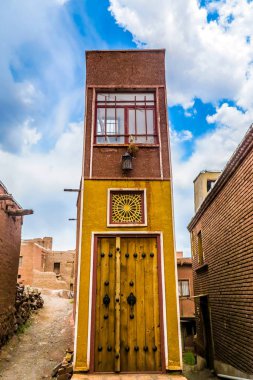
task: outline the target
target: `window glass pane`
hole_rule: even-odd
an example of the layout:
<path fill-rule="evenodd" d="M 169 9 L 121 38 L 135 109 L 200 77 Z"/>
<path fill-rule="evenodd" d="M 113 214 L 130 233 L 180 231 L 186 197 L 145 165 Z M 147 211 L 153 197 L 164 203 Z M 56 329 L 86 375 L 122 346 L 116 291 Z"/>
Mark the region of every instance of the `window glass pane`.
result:
<path fill-rule="evenodd" d="M 145 144 L 154 143 L 153 128 L 154 130 L 153 121 L 153 110 L 138 109 L 134 110 L 135 109 L 130 109 L 128 112 L 128 118 L 129 134 L 133 136 L 135 136 L 135 142 L 137 143 L 141 143 Z M 147 123 L 147 134 L 153 135 L 151 136 L 146 136 L 146 130 L 145 113 L 146 111 Z M 135 111 L 136 113 L 136 135 L 135 132 Z"/>
<path fill-rule="evenodd" d="M 147 133 L 153 135 L 154 133 L 154 111 L 152 110 L 146 110 L 147 122 Z"/>
<path fill-rule="evenodd" d="M 134 136 L 135 134 L 135 110 L 131 109 L 130 109 L 128 113 L 128 130 L 130 135 Z"/>
<path fill-rule="evenodd" d="M 189 282 L 187 281 L 183 281 L 181 282 L 182 286 L 182 296 L 189 296 Z"/>
<path fill-rule="evenodd" d="M 97 135 L 101 135 L 101 137 L 98 136 L 96 140 L 97 143 L 124 143 L 124 109 L 118 108 L 117 109 L 113 108 L 97 108 Z M 115 136 L 117 135 L 123 135 L 121 136 Z"/>
<path fill-rule="evenodd" d="M 137 134 L 140 135 L 146 135 L 145 117 L 145 110 L 143 109 L 138 109 L 136 110 L 137 126 Z"/>
<path fill-rule="evenodd" d="M 181 286 L 181 282 L 179 279 L 178 284 L 178 290 L 179 296 L 182 296 Z"/>
<path fill-rule="evenodd" d="M 105 133 L 105 109 L 103 108 L 98 108 L 97 111 L 97 130 L 96 134 L 99 135 L 104 135 Z"/>
<path fill-rule="evenodd" d="M 116 102 L 124 102 L 126 106 L 128 104 L 132 105 L 136 103 L 137 101 L 139 105 L 145 105 L 145 99 L 147 103 L 148 101 L 148 105 L 153 105 L 154 103 L 154 93 L 100 93 L 98 94 L 97 95 L 97 101 L 100 102 Z"/>

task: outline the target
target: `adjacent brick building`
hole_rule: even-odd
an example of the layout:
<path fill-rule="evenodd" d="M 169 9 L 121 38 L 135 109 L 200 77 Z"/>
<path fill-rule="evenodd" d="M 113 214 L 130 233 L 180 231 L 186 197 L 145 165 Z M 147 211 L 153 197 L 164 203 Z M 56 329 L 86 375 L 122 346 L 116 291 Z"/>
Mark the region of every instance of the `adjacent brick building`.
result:
<path fill-rule="evenodd" d="M 177 263 L 178 285 L 178 289 L 180 312 L 181 333 L 182 343 L 182 350 L 186 351 L 194 348 L 193 341 L 195 330 L 195 308 L 193 296 L 194 296 L 193 287 L 192 263 L 192 259 L 188 257 L 183 257 L 183 252 L 177 252 Z"/>
<path fill-rule="evenodd" d="M 54 289 L 65 289 L 73 291 L 74 283 L 74 270 L 75 252 L 74 250 L 62 251 L 56 251 L 52 250 L 53 239 L 50 237 L 46 237 L 42 238 L 38 238 L 25 240 L 22 240 L 19 260 L 18 281 L 23 284 L 41 288 Z"/>
<path fill-rule="evenodd" d="M 251 126 L 241 143 L 229 161 L 213 187 L 209 192 L 190 223 L 188 228 L 191 233 L 194 281 L 194 288 L 196 303 L 197 338 L 196 343 L 198 354 L 206 358 L 208 366 L 221 373 L 253 379 L 253 230 L 253 127 Z"/>
<path fill-rule="evenodd" d="M 11 194 L 9 194 L 5 186 L 0 181 L 0 263 L 1 261 L 0 268 L 0 346 L 2 345 L 13 330 L 14 318 L 14 308 L 19 257 L 21 238 L 21 231 L 23 220 L 23 216 L 27 214 L 31 214 L 32 210 L 23 210 L 21 206 L 15 201 Z"/>

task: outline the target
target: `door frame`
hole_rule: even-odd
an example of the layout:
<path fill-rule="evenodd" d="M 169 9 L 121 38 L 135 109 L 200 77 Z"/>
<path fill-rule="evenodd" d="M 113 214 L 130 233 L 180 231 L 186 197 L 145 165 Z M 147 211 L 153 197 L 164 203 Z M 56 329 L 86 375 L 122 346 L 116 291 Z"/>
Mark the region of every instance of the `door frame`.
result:
<path fill-rule="evenodd" d="M 95 323 L 96 301 L 96 287 L 97 273 L 96 269 L 97 265 L 97 243 L 99 238 L 108 237 L 131 237 L 152 237 L 157 239 L 158 267 L 159 314 L 160 323 L 161 345 L 161 357 L 162 371 L 157 371 L 153 372 L 149 371 L 141 371 L 135 373 L 166 373 L 166 359 L 168 350 L 167 349 L 167 336 L 166 313 L 165 290 L 164 268 L 162 239 L 163 237 L 161 232 L 128 232 L 124 231 L 116 232 L 110 232 L 92 233 L 91 250 L 90 284 L 89 305 L 88 341 L 87 350 L 89 368 L 89 372 L 95 373 L 94 367 L 95 363 L 94 359 L 95 353 Z M 130 374 L 134 372 L 126 372 Z"/>

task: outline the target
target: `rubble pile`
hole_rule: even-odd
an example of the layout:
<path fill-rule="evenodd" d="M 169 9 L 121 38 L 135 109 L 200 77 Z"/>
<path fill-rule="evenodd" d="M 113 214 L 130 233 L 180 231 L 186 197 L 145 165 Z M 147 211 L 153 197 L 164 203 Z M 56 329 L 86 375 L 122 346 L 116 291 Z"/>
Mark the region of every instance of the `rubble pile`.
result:
<path fill-rule="evenodd" d="M 73 363 L 72 365 L 73 359 L 73 352 L 71 349 L 67 349 L 66 352 L 66 354 L 62 362 L 57 365 L 53 370 L 51 375 L 57 379 L 58 380 L 67 380 L 71 379 L 73 372 Z"/>
<path fill-rule="evenodd" d="M 16 286 L 16 299 L 15 303 L 14 326 L 14 331 L 16 332 L 20 326 L 24 324 L 28 319 L 33 311 L 43 307 L 44 302 L 41 296 L 41 293 L 36 290 L 30 288 L 26 288 L 22 285 L 18 284 Z"/>

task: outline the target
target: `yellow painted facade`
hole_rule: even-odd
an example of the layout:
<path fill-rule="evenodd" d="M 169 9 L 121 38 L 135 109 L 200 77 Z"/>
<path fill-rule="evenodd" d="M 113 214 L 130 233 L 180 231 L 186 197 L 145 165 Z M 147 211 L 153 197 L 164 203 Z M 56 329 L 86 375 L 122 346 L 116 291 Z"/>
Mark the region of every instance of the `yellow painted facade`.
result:
<path fill-rule="evenodd" d="M 91 330 L 90 330 L 91 294 L 92 277 L 90 276 L 93 253 L 93 233 L 108 233 L 117 234 L 129 232 L 144 233 L 161 233 L 161 253 L 164 265 L 164 271 L 163 275 L 164 281 L 163 288 L 166 311 L 166 317 L 164 322 L 167 344 L 167 348 L 165 347 L 165 361 L 167 370 L 181 370 L 181 364 L 180 341 L 178 319 L 178 308 L 176 286 L 176 267 L 174 249 L 174 240 L 173 231 L 171 182 L 168 180 L 143 180 L 139 181 L 135 180 L 89 180 L 84 180 L 82 195 L 83 207 L 82 216 L 81 253 L 80 251 L 77 305 L 75 347 L 75 371 L 88 371 L 89 367 Z M 127 189 L 146 189 L 147 205 L 147 226 L 143 227 L 107 227 L 107 204 L 108 188 Z"/>

